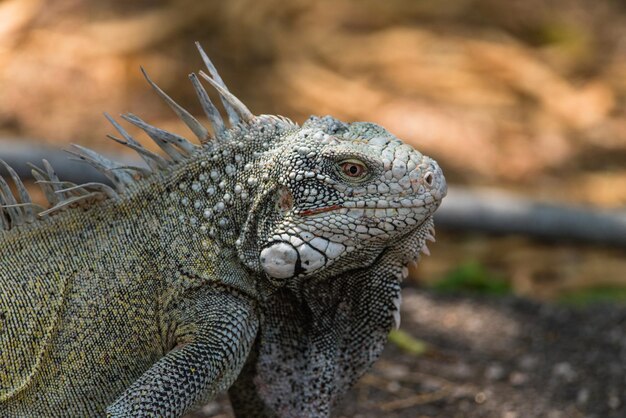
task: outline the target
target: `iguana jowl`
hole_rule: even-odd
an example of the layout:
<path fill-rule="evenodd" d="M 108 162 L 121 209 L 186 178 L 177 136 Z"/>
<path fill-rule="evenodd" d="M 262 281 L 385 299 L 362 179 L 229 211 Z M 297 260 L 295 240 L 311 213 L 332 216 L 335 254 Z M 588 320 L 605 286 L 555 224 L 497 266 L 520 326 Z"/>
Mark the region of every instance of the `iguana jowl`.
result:
<path fill-rule="evenodd" d="M 77 185 L 59 180 L 49 164 L 32 170 L 50 204 L 46 209 L 33 204 L 20 180 L 6 165 L 17 189 L 16 197 L 0 176 L 0 416 L 16 417 L 99 416 L 178 416 L 227 388 L 237 417 L 327 417 L 338 399 L 380 354 L 390 328 L 399 320 L 400 280 L 434 233 L 432 215 L 446 193 L 445 179 L 436 163 L 373 123 L 345 123 L 329 117 L 312 117 L 300 126 L 283 117 L 253 114 L 227 89 L 203 50 L 199 48 L 210 75 L 200 73 L 217 91 L 228 114 L 228 127 L 195 74 L 189 75 L 210 124 L 213 134 L 146 77 L 149 83 L 199 139 L 199 145 L 148 124 L 134 114 L 121 117 L 141 129 L 164 150 L 164 157 L 142 147 L 121 125 L 107 116 L 122 138 L 112 138 L 136 151 L 146 161 L 143 167 L 125 167 L 79 145 L 72 152 L 107 175 L 115 187 L 94 183 Z"/>

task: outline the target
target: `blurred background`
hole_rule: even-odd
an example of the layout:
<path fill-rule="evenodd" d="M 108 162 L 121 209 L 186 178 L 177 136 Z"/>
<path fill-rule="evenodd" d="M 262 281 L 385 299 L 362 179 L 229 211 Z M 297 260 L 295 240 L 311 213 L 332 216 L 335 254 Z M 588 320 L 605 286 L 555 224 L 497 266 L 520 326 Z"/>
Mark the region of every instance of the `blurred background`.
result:
<path fill-rule="evenodd" d="M 193 41 L 200 41 L 230 88 L 255 114 L 277 113 L 301 122 L 310 114 L 329 114 L 347 121 L 364 120 L 379 123 L 440 163 L 450 184 L 471 190 L 498 189 L 530 200 L 603 210 L 626 211 L 626 3 L 619 0 L 453 0 L 447 1 L 379 0 L 240 0 L 218 1 L 178 0 L 135 1 L 63 0 L 0 0 L 0 138 L 61 148 L 74 141 L 111 155 L 127 151 L 103 137 L 112 130 L 100 113 L 134 112 L 156 126 L 190 136 L 172 112 L 154 95 L 138 70 L 143 65 L 154 80 L 195 115 L 202 112 L 186 75 L 202 66 Z M 559 239 L 547 241 L 516 234 L 489 235 L 446 228 L 438 230 L 438 242 L 430 247 L 433 255 L 412 271 L 408 285 L 451 291 L 468 290 L 479 293 L 527 296 L 538 300 L 580 305 L 626 301 L 626 251 L 623 247 Z"/>

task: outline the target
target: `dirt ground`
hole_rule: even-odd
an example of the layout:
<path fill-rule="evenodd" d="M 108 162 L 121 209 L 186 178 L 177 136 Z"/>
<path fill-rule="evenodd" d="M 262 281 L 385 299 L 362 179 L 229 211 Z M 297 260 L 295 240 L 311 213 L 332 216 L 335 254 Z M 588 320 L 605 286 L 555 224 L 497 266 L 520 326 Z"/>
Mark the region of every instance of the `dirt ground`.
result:
<path fill-rule="evenodd" d="M 403 289 L 402 330 L 428 343 L 430 348 L 425 355 L 414 357 L 389 344 L 382 357 L 368 374 L 363 377 L 333 415 L 343 418 L 413 418 L 417 417 L 512 418 L 540 417 L 553 418 L 616 418 L 626 416 L 626 307 L 606 305 L 577 309 L 512 297 L 499 298 L 441 295 L 411 287 Z M 233 417 L 226 399 L 222 398 L 189 417 Z"/>

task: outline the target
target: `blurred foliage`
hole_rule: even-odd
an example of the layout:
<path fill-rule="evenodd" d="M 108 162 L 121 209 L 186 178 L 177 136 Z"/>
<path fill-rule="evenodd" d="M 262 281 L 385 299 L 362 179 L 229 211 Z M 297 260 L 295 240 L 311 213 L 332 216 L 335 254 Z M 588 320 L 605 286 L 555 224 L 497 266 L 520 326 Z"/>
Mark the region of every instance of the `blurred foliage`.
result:
<path fill-rule="evenodd" d="M 600 303 L 617 303 L 626 304 L 626 287 L 595 287 L 566 292 L 558 297 L 558 302 L 565 304 L 583 307 L 588 305 Z"/>
<path fill-rule="evenodd" d="M 494 295 L 503 295 L 511 292 L 511 286 L 507 281 L 494 274 L 478 261 L 469 261 L 460 265 L 450 272 L 442 279 L 432 284 L 433 289 L 443 292 L 470 292 Z"/>
<path fill-rule="evenodd" d="M 399 348 L 406 353 L 414 356 L 418 356 L 422 355 L 428 351 L 428 345 L 424 341 L 417 339 L 406 332 L 402 330 L 398 329 L 399 330 L 393 330 L 389 333 L 388 340 Z"/>

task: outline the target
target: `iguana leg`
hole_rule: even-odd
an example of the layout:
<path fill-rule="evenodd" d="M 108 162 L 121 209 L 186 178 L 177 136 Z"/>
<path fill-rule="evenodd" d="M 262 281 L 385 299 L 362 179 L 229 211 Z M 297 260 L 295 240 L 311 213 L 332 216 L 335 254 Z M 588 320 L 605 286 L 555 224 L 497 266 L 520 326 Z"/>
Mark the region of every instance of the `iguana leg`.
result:
<path fill-rule="evenodd" d="M 254 378 L 256 374 L 256 370 L 258 355 L 258 344 L 251 351 L 247 361 L 234 384 L 228 389 L 228 394 L 236 417 L 249 418 L 274 418 L 278 415 L 268 407 L 260 396 L 254 382 Z"/>
<path fill-rule="evenodd" d="M 212 397 L 232 384 L 243 366 L 255 338 L 258 326 L 258 319 L 254 303 L 243 296 L 230 293 L 226 291 L 213 292 L 202 291 L 181 302 L 174 312 L 182 316 L 179 328 L 185 330 L 181 338 L 182 347 L 171 351 L 151 367 L 120 396 L 107 410 L 107 417 L 178 417 L 199 401 Z"/>

